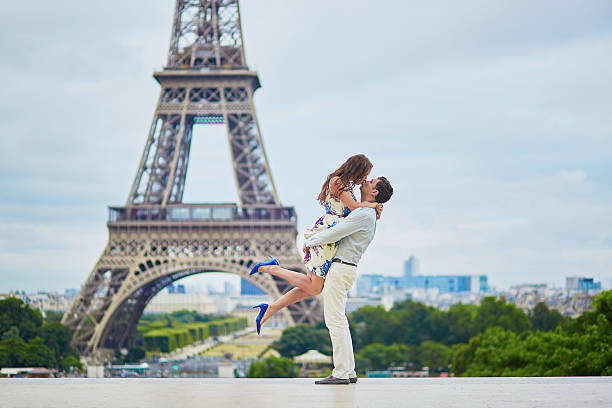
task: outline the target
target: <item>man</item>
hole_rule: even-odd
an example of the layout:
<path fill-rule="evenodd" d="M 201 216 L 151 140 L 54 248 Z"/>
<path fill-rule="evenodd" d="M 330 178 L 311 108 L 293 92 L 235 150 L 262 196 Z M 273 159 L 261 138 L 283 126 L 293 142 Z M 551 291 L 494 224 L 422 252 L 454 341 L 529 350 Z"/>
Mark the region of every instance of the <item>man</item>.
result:
<path fill-rule="evenodd" d="M 348 291 L 352 288 L 357 276 L 357 265 L 362 255 L 374 237 L 376 225 L 376 209 L 363 207 L 354 210 L 343 220 L 336 225 L 324 231 L 317 233 L 305 242 L 306 247 L 341 241 L 326 277 L 323 290 L 324 316 L 326 325 L 329 331 L 333 349 L 333 357 L 334 369 L 331 375 L 324 379 L 315 381 L 316 384 L 347 384 L 357 382 L 352 342 L 348 321 L 345 311 Z M 384 203 L 389 200 L 393 192 L 392 186 L 384 176 L 363 183 L 361 187 L 361 201 Z"/>

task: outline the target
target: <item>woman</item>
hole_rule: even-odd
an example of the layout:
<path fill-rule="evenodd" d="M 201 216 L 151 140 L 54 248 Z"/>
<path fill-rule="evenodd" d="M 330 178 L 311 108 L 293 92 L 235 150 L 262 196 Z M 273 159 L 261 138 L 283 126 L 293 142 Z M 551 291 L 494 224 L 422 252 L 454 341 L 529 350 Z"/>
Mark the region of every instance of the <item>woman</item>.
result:
<path fill-rule="evenodd" d="M 307 271 L 306 275 L 280 267 L 277 260 L 273 258 L 269 261 L 256 264 L 249 275 L 259 272 L 268 273 L 288 281 L 296 287 L 289 291 L 270 305 L 263 303 L 253 308 L 259 308 L 260 312 L 256 319 L 257 331 L 259 335 L 261 325 L 275 313 L 287 306 L 310 296 L 318 295 L 322 291 L 325 278 L 335 255 L 338 244 L 337 242 L 304 249 L 305 254 L 304 261 Z M 361 207 L 367 207 L 376 208 L 378 214 L 382 209 L 382 204 L 358 202 L 353 193 L 354 186 L 365 182 L 373 166 L 369 159 L 364 154 L 358 154 L 350 157 L 337 169 L 327 177 L 318 196 L 318 200 L 325 208 L 325 214 L 317 220 L 314 226 L 306 231 L 304 236 L 308 238 L 320 231 L 330 228 L 356 208 Z"/>

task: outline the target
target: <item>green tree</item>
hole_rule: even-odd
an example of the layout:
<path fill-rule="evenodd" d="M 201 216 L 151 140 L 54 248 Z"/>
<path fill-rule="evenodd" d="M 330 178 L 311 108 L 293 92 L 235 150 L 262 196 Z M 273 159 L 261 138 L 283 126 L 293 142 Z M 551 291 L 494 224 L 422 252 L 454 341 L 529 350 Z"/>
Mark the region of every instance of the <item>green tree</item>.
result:
<path fill-rule="evenodd" d="M 28 345 L 19 337 L 14 335 L 16 331 L 11 331 L 9 335 L 0 340 L 0 367 L 18 367 L 23 366 L 28 349 Z"/>
<path fill-rule="evenodd" d="M 20 339 L 19 335 L 19 331 L 17 327 L 16 326 L 12 326 L 7 330 L 3 333 L 2 332 L 1 340 L 14 339 Z"/>
<path fill-rule="evenodd" d="M 81 362 L 76 355 L 68 355 L 63 359 L 62 364 L 62 368 L 65 372 L 69 372 L 73 370 L 74 369 L 83 370 L 83 366 Z"/>
<path fill-rule="evenodd" d="M 28 366 L 52 368 L 55 364 L 55 357 L 53 351 L 43 344 L 43 340 L 39 337 L 35 337 L 26 343 L 20 338 L 13 335 L 16 332 L 12 330 L 10 335 L 4 337 L 0 342 L 0 366 L 5 367 L 21 367 Z"/>
<path fill-rule="evenodd" d="M 612 324 L 612 290 L 608 290 L 603 292 L 598 296 L 594 299 L 593 304 L 595 309 L 593 313 L 598 315 L 602 315 L 608 322 Z"/>
<path fill-rule="evenodd" d="M 539 331 L 528 334 L 524 339 L 510 331 L 495 327 L 479 335 L 455 354 L 457 358 L 453 359 L 453 367 L 457 373 L 466 376 L 559 376 L 582 375 L 597 375 L 592 366 L 590 359 L 586 359 L 585 344 L 581 336 L 565 333 L 560 330 L 543 332 Z"/>
<path fill-rule="evenodd" d="M 137 347 L 134 347 L 129 349 L 128 353 L 123 360 L 127 363 L 135 363 L 145 358 L 146 354 L 146 353 L 145 349 Z"/>
<path fill-rule="evenodd" d="M 422 338 L 421 342 L 425 341 L 442 342 L 449 339 L 451 334 L 448 322 L 447 313 L 435 308 L 429 310 L 427 316 L 424 321 L 424 328 L 429 331 Z"/>
<path fill-rule="evenodd" d="M 459 348 L 453 358 L 453 368 L 456 374 L 468 376 L 500 376 L 507 375 L 515 369 L 523 367 L 525 363 L 524 357 L 520 351 L 520 340 L 518 335 L 512 331 L 504 329 L 500 327 L 495 326 L 489 328 L 484 332 L 471 339 L 469 343 Z"/>
<path fill-rule="evenodd" d="M 280 339 L 272 343 L 272 347 L 278 351 L 284 357 L 293 357 L 304 353 L 312 349 L 317 350 L 324 354 L 331 355 L 331 342 L 328 331 L 324 329 L 319 329 L 307 324 L 299 324 L 285 329 L 282 334 Z"/>
<path fill-rule="evenodd" d="M 44 321 L 49 323 L 56 322 L 61 322 L 62 319 L 64 314 L 63 312 L 55 311 L 46 311 L 44 314 Z"/>
<path fill-rule="evenodd" d="M 56 359 L 53 351 L 43 343 L 43 339 L 39 337 L 35 337 L 28 342 L 27 347 L 27 351 L 23 363 L 27 366 L 38 367 L 36 366 L 51 368 L 56 365 Z"/>
<path fill-rule="evenodd" d="M 590 322 L 590 324 L 585 324 L 581 333 L 578 333 L 584 342 L 584 352 L 581 357 L 581 364 L 585 369 L 588 374 L 578 374 L 581 375 L 612 375 L 612 290 L 608 290 L 603 292 L 593 300 L 594 310 L 587 313 L 586 322 Z"/>
<path fill-rule="evenodd" d="M 26 341 L 37 336 L 43 321 L 42 316 L 39 310 L 31 308 L 21 300 L 17 298 L 11 297 L 0 301 L 0 335 L 12 327 L 17 327 L 19 331 L 19 336 Z"/>
<path fill-rule="evenodd" d="M 410 359 L 410 347 L 402 344 L 387 345 L 380 343 L 374 343 L 366 346 L 356 355 L 356 367 L 358 371 L 362 373 L 366 371 L 384 370 L 393 365 L 402 365 Z"/>
<path fill-rule="evenodd" d="M 367 305 L 352 313 L 349 318 L 350 328 L 354 347 L 357 352 L 365 346 L 373 343 L 392 344 L 394 339 L 393 334 L 393 330 L 396 325 L 392 320 L 391 315 L 381 306 L 373 306 Z"/>
<path fill-rule="evenodd" d="M 437 336 L 444 336 L 447 332 L 447 328 L 442 326 L 441 313 L 436 309 L 418 302 L 408 300 L 399 303 L 393 307 L 390 311 L 392 318 L 393 325 L 390 329 L 391 336 L 388 344 L 395 343 L 400 343 L 417 346 L 425 340 L 438 340 Z"/>
<path fill-rule="evenodd" d="M 425 366 L 429 367 L 431 371 L 437 372 L 446 371 L 450 362 L 452 351 L 450 347 L 443 344 L 431 341 L 424 341 L 417 349 L 418 356 L 421 366 Z"/>
<path fill-rule="evenodd" d="M 68 329 L 59 322 L 64 314 L 56 312 L 47 312 L 44 321 L 39 310 L 31 308 L 18 298 L 9 298 L 0 301 L 0 347 L 0 365 L 9 366 L 37 366 L 61 368 L 64 357 L 74 352 L 70 347 L 71 333 Z"/>
<path fill-rule="evenodd" d="M 56 367 L 61 369 L 62 361 L 68 354 L 74 353 L 70 345 L 71 333 L 67 327 L 58 322 L 51 322 L 43 325 L 39 332 L 46 346 L 53 350 L 56 360 Z"/>
<path fill-rule="evenodd" d="M 441 342 L 447 345 L 451 345 L 459 343 L 468 343 L 470 339 L 478 333 L 478 329 L 475 324 L 478 307 L 477 305 L 454 304 L 450 306 L 449 310 L 444 314 L 445 324 L 448 328 L 447 335 L 445 338 L 437 338 L 436 341 Z"/>
<path fill-rule="evenodd" d="M 292 359 L 287 358 L 270 356 L 263 361 L 258 361 L 252 362 L 247 373 L 247 377 L 254 378 L 289 378 L 296 377 L 299 373 L 299 367 L 294 363 Z"/>
<path fill-rule="evenodd" d="M 587 313 L 580 319 L 567 324 L 563 324 L 550 331 L 537 331 L 520 334 L 498 327 L 492 327 L 471 339 L 468 344 L 458 346 L 453 357 L 453 369 L 456 374 L 467 376 L 563 376 L 612 375 L 612 323 L 609 318 L 612 302 L 612 291 L 605 291 L 594 300 L 595 310 Z"/>
<path fill-rule="evenodd" d="M 563 317 L 558 311 L 553 309 L 549 309 L 544 302 L 539 302 L 529 313 L 529 320 L 531 325 L 533 329 L 543 331 L 548 331 L 553 330 L 562 323 Z"/>
<path fill-rule="evenodd" d="M 513 304 L 508 304 L 504 298 L 496 299 L 493 297 L 486 297 L 481 300 L 481 303 L 476 312 L 475 323 L 478 333 L 481 333 L 491 327 L 500 327 L 504 329 L 512 331 L 515 333 L 521 333 L 530 329 L 530 324 L 527 315 Z"/>

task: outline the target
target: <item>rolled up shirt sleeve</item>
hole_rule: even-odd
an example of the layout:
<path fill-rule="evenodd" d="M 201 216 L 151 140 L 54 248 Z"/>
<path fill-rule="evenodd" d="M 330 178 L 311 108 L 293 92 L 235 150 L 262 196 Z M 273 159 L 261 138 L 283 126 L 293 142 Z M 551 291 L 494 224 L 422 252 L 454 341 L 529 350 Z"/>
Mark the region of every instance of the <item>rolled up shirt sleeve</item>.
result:
<path fill-rule="evenodd" d="M 368 216 L 366 212 L 362 211 L 365 208 L 358 208 L 353 211 L 345 218 L 341 220 L 335 225 L 323 231 L 317 233 L 305 241 L 305 245 L 308 247 L 341 241 L 341 239 L 358 231 L 364 228 L 364 223 L 368 221 Z"/>

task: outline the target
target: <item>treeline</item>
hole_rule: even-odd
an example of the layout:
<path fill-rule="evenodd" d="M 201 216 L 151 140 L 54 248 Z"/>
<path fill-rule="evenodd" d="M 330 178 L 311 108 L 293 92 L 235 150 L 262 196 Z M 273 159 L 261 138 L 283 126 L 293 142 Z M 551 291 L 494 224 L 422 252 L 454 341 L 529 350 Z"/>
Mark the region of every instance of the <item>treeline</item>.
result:
<path fill-rule="evenodd" d="M 575 319 L 569 319 L 552 331 L 528 331 L 519 333 L 499 327 L 492 327 L 471 339 L 468 344 L 457 346 L 453 356 L 453 369 L 457 374 L 465 376 L 587 376 L 612 375 L 612 291 L 606 291 L 594 299 L 594 309 Z"/>
<path fill-rule="evenodd" d="M 417 346 L 428 340 L 449 346 L 460 343 L 466 343 L 474 336 L 494 326 L 517 333 L 521 333 L 530 330 L 553 330 L 566 319 L 555 310 L 549 309 L 544 303 L 540 303 L 528 314 L 519 309 L 513 304 L 506 303 L 504 298 L 484 297 L 479 305 L 454 304 L 446 311 L 409 300 L 395 304 L 388 312 L 381 307 L 366 306 L 350 314 L 350 324 L 355 350 L 359 351 L 369 344 L 380 343 L 387 345 L 398 344 Z"/>
<path fill-rule="evenodd" d="M 250 364 L 248 372 L 246 373 L 246 377 L 253 378 L 290 378 L 298 376 L 300 369 L 291 359 L 282 357 L 269 356 L 264 361 L 255 361 Z"/>
<path fill-rule="evenodd" d="M 196 312 L 186 311 L 179 311 L 169 314 L 156 315 L 148 314 L 142 317 L 137 327 L 136 341 L 141 344 L 147 352 L 169 352 L 198 341 L 202 341 L 210 337 L 215 337 L 229 334 L 247 328 L 247 318 L 226 318 L 209 315 L 202 315 Z"/>
<path fill-rule="evenodd" d="M 70 346 L 71 334 L 68 328 L 60 323 L 62 313 L 46 312 L 44 319 L 40 310 L 31 308 L 21 300 L 17 298 L 8 298 L 0 301 L 0 367 L 38 367 L 53 368 L 69 372 L 72 368 L 83 369 L 75 350 Z"/>
<path fill-rule="evenodd" d="M 382 370 L 393 366 L 416 370 L 426 366 L 434 373 L 445 371 L 467 376 L 482 376 L 595 375 L 612 375 L 612 290 L 602 293 L 594 302 L 595 309 L 576 319 L 564 317 L 541 302 L 528 314 L 502 299 L 491 297 L 484 298 L 479 305 L 452 305 L 447 312 L 409 300 L 397 304 L 387 312 L 381 307 L 366 306 L 349 315 L 356 360 L 356 368 L 360 374 L 373 370 Z M 331 344 L 324 323 L 317 326 L 299 325 L 286 329 L 279 340 L 272 345 L 283 357 L 292 357 L 303 353 L 310 349 L 317 349 L 326 354 L 331 354 Z"/>

